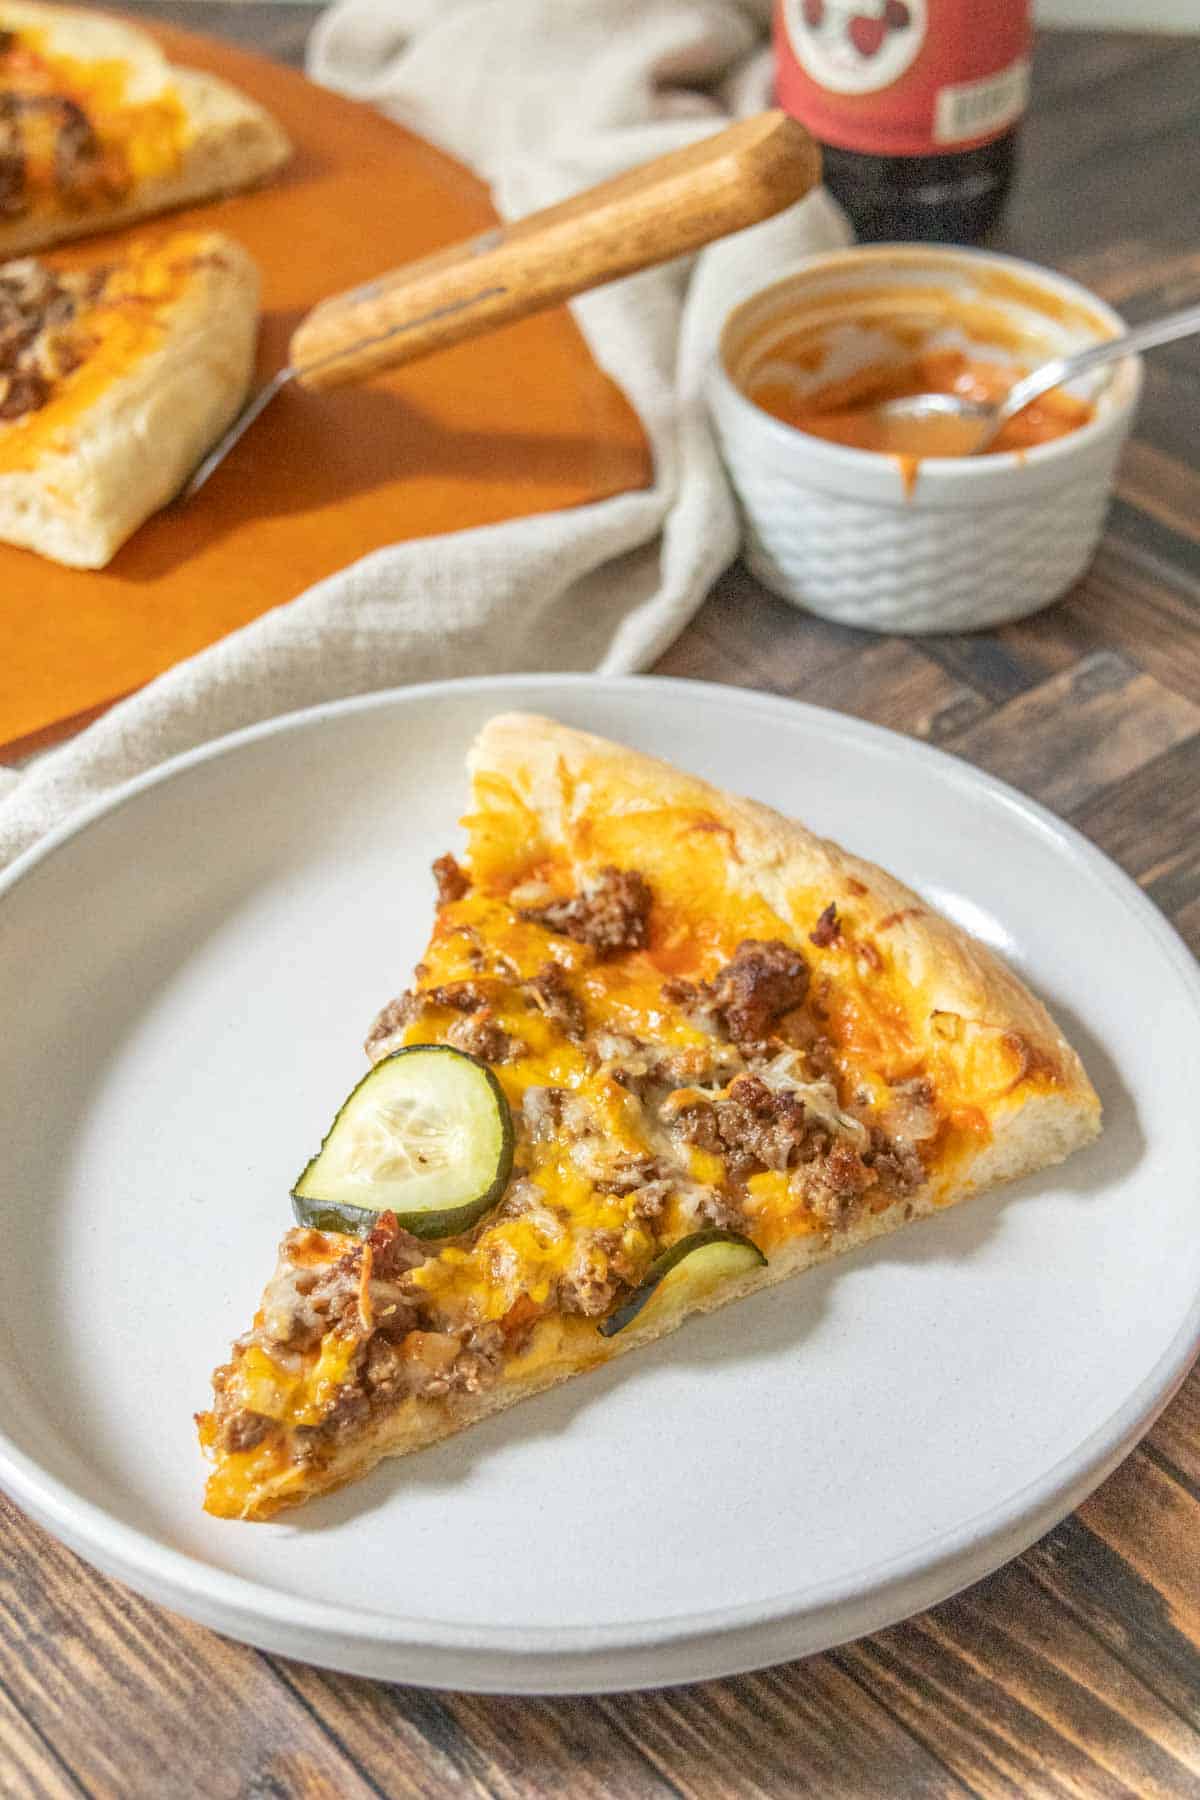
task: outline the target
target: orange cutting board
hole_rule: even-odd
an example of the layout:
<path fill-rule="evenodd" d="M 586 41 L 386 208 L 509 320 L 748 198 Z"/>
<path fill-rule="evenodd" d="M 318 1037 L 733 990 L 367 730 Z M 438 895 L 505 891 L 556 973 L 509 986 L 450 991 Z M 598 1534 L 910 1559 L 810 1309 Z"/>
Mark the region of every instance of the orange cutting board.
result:
<path fill-rule="evenodd" d="M 388 543 L 578 504 L 648 484 L 651 459 L 635 413 L 593 361 L 567 310 L 559 308 L 351 389 L 315 394 L 285 389 L 196 499 L 148 520 L 104 571 L 75 571 L 0 544 L 0 749 L 11 755 L 53 740 L 163 670 L 355 559 Z M 316 301 L 490 225 L 496 220 L 483 187 L 465 168 L 373 110 L 324 90 L 282 66 L 200 36 L 153 27 L 171 60 L 218 73 L 267 106 L 293 138 L 295 160 L 261 190 L 193 208 L 57 253 L 52 260 L 70 266 L 133 237 L 147 238 L 195 221 L 230 232 L 257 257 L 264 281 L 258 379 L 286 364 L 290 332 Z"/>

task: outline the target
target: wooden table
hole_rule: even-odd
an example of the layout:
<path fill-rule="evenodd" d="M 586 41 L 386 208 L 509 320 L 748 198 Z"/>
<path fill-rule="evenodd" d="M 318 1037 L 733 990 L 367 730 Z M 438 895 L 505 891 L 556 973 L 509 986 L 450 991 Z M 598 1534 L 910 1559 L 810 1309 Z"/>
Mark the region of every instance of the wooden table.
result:
<path fill-rule="evenodd" d="M 1095 1496 L 1019 1561 L 923 1617 L 826 1655 L 719 1683 L 614 1698 L 536 1701 L 439 1695 L 326 1673 L 229 1643 L 109 1584 L 0 1500 L 0 1795 L 274 1799 L 456 1794 L 514 1796 L 1200 1795 L 1200 1369 L 1141 1445 Z M 1200 341 L 1153 354 L 1144 403 L 1101 552 L 1085 580 L 1053 610 L 1027 623 L 967 638 L 879 639 L 806 619 L 735 567 L 660 665 L 662 671 L 798 695 L 933 741 L 1006 778 L 1071 819 L 1134 876 L 1195 946 L 1200 929 Z M 1085 32 L 1042 38 L 1020 181 L 1000 244 L 1080 277 L 1133 318 L 1200 299 L 1200 42 Z M 160 15 L 298 60 L 312 13 L 304 7 L 244 2 L 154 6 Z"/>

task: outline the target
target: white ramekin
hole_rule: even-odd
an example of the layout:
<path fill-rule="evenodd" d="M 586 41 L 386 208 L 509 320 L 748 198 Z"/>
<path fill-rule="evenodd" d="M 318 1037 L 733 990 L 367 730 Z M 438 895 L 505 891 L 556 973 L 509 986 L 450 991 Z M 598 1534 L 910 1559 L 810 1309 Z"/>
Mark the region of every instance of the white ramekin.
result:
<path fill-rule="evenodd" d="M 746 560 L 766 586 L 798 605 L 844 624 L 884 631 L 926 633 L 987 627 L 1026 616 L 1056 599 L 1084 570 L 1099 540 L 1120 450 L 1131 426 L 1141 388 L 1141 364 L 1131 357 L 1098 379 L 1095 417 L 1081 429 L 1024 452 L 923 460 L 909 493 L 900 464 L 886 455 L 844 447 L 787 426 L 751 402 L 737 385 L 739 359 L 773 321 L 826 293 L 852 294 L 856 283 L 962 283 L 967 291 L 981 269 L 1008 273 L 1049 292 L 1045 356 L 1120 333 L 1125 323 L 1103 301 L 1065 277 L 1012 258 L 958 248 L 880 245 L 812 257 L 735 308 L 725 322 L 707 380 L 707 397 L 724 459 L 744 512 Z"/>

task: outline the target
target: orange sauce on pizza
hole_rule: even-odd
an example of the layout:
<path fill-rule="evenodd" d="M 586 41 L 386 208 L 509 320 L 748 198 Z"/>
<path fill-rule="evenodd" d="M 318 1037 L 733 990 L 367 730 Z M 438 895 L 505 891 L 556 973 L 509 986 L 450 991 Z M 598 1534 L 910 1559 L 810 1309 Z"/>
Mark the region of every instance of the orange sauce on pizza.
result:
<path fill-rule="evenodd" d="M 45 454 L 70 453 L 72 428 L 118 378 L 162 343 L 167 312 L 183 293 L 206 235 L 184 231 L 151 245 L 136 245 L 122 252 L 98 301 L 72 321 L 70 332 L 83 357 L 78 367 L 56 381 L 46 405 L 0 424 L 0 474 L 30 468 Z"/>
<path fill-rule="evenodd" d="M 97 138 L 102 156 L 93 174 L 106 202 L 118 200 L 133 184 L 172 173 L 180 164 L 187 135 L 187 114 L 178 96 L 168 84 L 149 100 L 130 97 L 131 68 L 120 59 L 82 60 L 50 48 L 51 32 L 24 28 L 14 34 L 15 44 L 0 55 L 0 92 L 30 99 L 66 99 L 81 109 Z M 55 169 L 55 133 L 30 115 L 28 141 L 23 144 L 26 183 L 31 210 L 42 213 L 60 210 L 63 204 Z"/>

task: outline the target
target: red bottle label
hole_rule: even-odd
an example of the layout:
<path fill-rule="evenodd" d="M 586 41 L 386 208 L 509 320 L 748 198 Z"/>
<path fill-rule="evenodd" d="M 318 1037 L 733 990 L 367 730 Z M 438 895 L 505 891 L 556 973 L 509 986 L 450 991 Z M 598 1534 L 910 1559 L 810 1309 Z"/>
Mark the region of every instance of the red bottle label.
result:
<path fill-rule="evenodd" d="M 776 0 L 775 39 L 778 102 L 822 141 L 847 150 L 884 155 L 931 155 L 977 147 L 1003 134 L 1024 112 L 1028 97 L 1030 39 L 1029 0 Z"/>

